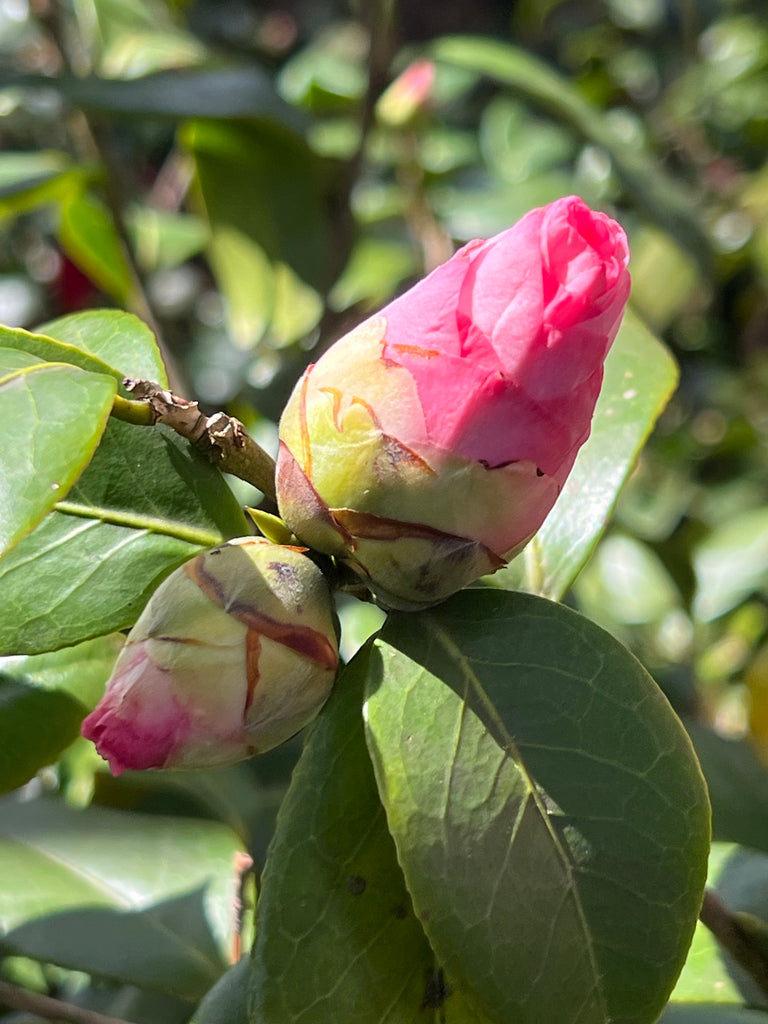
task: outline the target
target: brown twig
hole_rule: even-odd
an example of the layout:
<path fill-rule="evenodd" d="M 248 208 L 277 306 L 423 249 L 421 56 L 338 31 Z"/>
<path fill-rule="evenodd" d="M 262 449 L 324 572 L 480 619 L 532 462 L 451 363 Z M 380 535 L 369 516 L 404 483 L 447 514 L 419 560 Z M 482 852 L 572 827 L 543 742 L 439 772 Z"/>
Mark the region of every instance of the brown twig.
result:
<path fill-rule="evenodd" d="M 268 497 L 275 501 L 275 461 L 250 437 L 241 421 L 222 412 L 207 416 L 200 412 L 197 402 L 186 400 L 153 381 L 125 378 L 124 385 L 139 402 L 117 403 L 112 412 L 119 418 L 148 425 L 160 422 L 165 424 L 187 439 L 224 472 L 234 475 L 258 488 Z M 148 407 L 152 415 L 145 415 Z M 133 411 L 130 406 L 139 406 Z"/>
<path fill-rule="evenodd" d="M 763 949 L 757 945 L 734 913 L 729 910 L 712 890 L 706 889 L 699 919 L 712 933 L 723 948 L 750 976 L 764 995 L 768 996 L 768 957 Z"/>
<path fill-rule="evenodd" d="M 70 1021 L 74 1024 L 131 1024 L 131 1022 L 103 1014 L 38 993 L 34 993 L 0 979 L 0 1003 L 10 1008 L 27 1011 L 45 1019 Z"/>

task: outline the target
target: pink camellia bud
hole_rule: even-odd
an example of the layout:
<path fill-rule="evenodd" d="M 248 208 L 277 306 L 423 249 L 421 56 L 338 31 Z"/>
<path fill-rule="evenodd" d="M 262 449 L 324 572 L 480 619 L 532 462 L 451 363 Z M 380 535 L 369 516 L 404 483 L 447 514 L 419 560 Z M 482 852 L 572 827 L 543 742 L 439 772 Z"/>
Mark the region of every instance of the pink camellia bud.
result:
<path fill-rule="evenodd" d="M 206 767 L 227 764 L 267 750 L 290 738 L 314 717 L 330 693 L 339 659 L 332 604 L 322 573 L 300 548 L 279 545 L 257 538 L 241 538 L 197 556 L 170 575 L 155 592 L 130 633 L 114 667 L 104 698 L 83 723 L 82 734 L 93 741 L 115 776 L 126 769 Z"/>
<path fill-rule="evenodd" d="M 553 505 L 589 432 L 606 356 L 619 327 L 630 288 L 627 241 L 623 229 L 605 214 L 592 212 L 578 197 L 567 197 L 531 212 L 513 227 L 488 240 L 473 240 L 416 286 L 333 345 L 300 379 L 281 418 L 277 486 L 281 515 L 302 542 L 339 558 L 357 572 L 384 606 L 415 610 L 438 602 L 481 575 L 494 571 L 517 553 L 537 531 Z"/>
<path fill-rule="evenodd" d="M 429 104 L 433 89 L 436 71 L 434 62 L 424 59 L 413 61 L 387 88 L 378 99 L 376 108 L 379 119 L 385 124 L 391 127 L 403 127 Z"/>

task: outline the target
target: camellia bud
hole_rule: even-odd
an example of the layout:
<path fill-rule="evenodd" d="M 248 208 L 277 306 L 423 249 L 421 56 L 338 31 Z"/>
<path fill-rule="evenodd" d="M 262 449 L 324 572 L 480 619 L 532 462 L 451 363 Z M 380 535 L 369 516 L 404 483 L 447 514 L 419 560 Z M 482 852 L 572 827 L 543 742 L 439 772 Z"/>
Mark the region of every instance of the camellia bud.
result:
<path fill-rule="evenodd" d="M 290 738 L 314 717 L 330 693 L 339 659 L 331 598 L 322 573 L 300 548 L 278 545 L 259 538 L 241 538 L 199 555 L 171 574 L 154 593 L 131 632 L 113 670 L 104 698 L 83 723 L 82 734 L 93 741 L 115 776 L 126 769 L 203 767 L 227 764 L 267 750 Z"/>
<path fill-rule="evenodd" d="M 493 239 L 472 241 L 416 286 L 333 345 L 300 379 L 281 418 L 277 482 L 278 502 L 285 522 L 302 541 L 351 565 L 385 606 L 415 610 L 438 602 L 481 575 L 494 571 L 517 553 L 537 531 L 553 505 L 589 432 L 606 356 L 619 327 L 630 288 L 626 236 L 609 216 L 591 211 L 578 197 L 568 197 L 536 210 Z"/>
<path fill-rule="evenodd" d="M 402 127 L 412 121 L 414 117 L 428 105 L 432 94 L 436 72 L 435 65 L 431 60 L 422 59 L 413 62 L 390 84 L 380 97 L 375 108 L 381 122 L 393 128 Z"/>

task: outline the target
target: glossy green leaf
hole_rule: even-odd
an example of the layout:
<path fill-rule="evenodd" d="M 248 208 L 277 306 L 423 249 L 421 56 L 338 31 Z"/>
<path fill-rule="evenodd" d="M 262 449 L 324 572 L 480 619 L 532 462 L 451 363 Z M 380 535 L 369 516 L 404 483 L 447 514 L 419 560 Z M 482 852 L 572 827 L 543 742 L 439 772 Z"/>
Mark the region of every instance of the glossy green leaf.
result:
<path fill-rule="evenodd" d="M 695 617 L 704 622 L 710 621 L 729 611 L 756 590 L 760 590 L 768 585 L 768 508 L 763 507 L 747 511 L 729 520 L 713 531 L 694 551 L 693 560 L 697 584 L 693 608 Z"/>
<path fill-rule="evenodd" d="M 115 382 L 110 376 L 89 373 L 71 365 L 38 363 L 0 378 L 0 557 L 9 551 L 42 520 L 60 498 L 64 497 L 90 461 L 106 425 L 116 388 Z"/>
<path fill-rule="evenodd" d="M 84 193 L 71 196 L 61 205 L 58 232 L 59 242 L 75 264 L 101 289 L 123 306 L 130 305 L 134 288 L 132 272 L 128 262 L 118 233 L 107 207 L 93 195 Z"/>
<path fill-rule="evenodd" d="M 638 454 L 677 383 L 677 367 L 669 352 L 629 310 L 605 364 L 605 376 L 592 424 L 591 435 L 579 453 L 573 469 L 554 507 L 536 536 L 509 566 L 487 579 L 492 585 L 526 589 L 555 600 L 561 599 L 594 548 Z"/>
<path fill-rule="evenodd" d="M 34 366 L 38 366 L 45 361 L 29 353 L 19 349 L 0 347 L 0 379 L 22 370 L 26 370 Z"/>
<path fill-rule="evenodd" d="M 567 124 L 586 140 L 603 149 L 609 154 L 618 177 L 649 218 L 671 234 L 685 242 L 692 253 L 703 263 L 707 263 L 710 249 L 707 238 L 696 216 L 694 202 L 674 180 L 640 149 L 625 142 L 612 128 L 602 111 L 588 102 L 574 85 L 532 54 L 522 49 L 490 39 L 457 36 L 442 38 L 430 47 L 431 55 L 439 61 L 482 74 L 510 88 L 527 101 Z"/>
<path fill-rule="evenodd" d="M 39 769 L 55 761 L 62 752 L 78 735 L 80 724 L 86 712 L 86 708 L 66 693 L 54 691 L 46 692 L 6 676 L 0 667 L 0 793 L 6 793 L 22 785 L 34 776 Z"/>
<path fill-rule="evenodd" d="M 0 654 L 35 654 L 129 627 L 163 577 L 201 549 L 249 532 L 244 516 L 220 473 L 181 437 L 163 427 L 137 427 L 111 419 L 90 467 L 56 509 L 0 563 Z"/>
<path fill-rule="evenodd" d="M 76 812 L 53 800 L 20 804 L 7 799 L 0 815 L 0 872 L 4 880 L 0 900 L 0 950 L 199 1000 L 224 970 L 222 954 L 231 944 L 234 883 L 233 858 L 240 843 L 224 826 L 211 822 L 123 813 L 94 807 Z"/>
<path fill-rule="evenodd" d="M 657 1019 L 683 964 L 699 910 L 709 842 L 709 809 L 704 783 L 685 731 L 651 678 L 620 644 L 589 621 L 562 606 L 527 595 L 480 590 L 463 592 L 429 613 L 392 615 L 374 645 L 368 676 L 366 709 L 367 735 L 380 792 L 415 909 L 440 960 L 477 1007 L 498 1023 L 537 1024 L 542 1021 L 647 1024 Z"/>
<path fill-rule="evenodd" d="M 345 672 L 313 728 L 283 804 L 268 857 L 257 908 L 257 938 L 253 957 L 251 1017 L 253 1024 L 282 1024 L 306 1019 L 314 1024 L 418 1024 L 428 1009 L 440 1010 L 447 1024 L 484 1024 L 483 1017 L 468 1016 L 458 993 L 442 999 L 438 991 L 435 959 L 418 919 L 414 915 L 379 798 L 365 742 L 361 712 L 368 652 L 362 653 Z"/>
<path fill-rule="evenodd" d="M 38 333 L 93 356 L 117 370 L 122 377 L 152 380 L 167 387 L 168 381 L 161 353 L 154 335 L 148 326 L 135 315 L 120 310 L 106 309 L 95 309 L 68 315 L 46 323 L 37 328 Z"/>
<path fill-rule="evenodd" d="M 71 344 L 61 342 L 37 332 L 33 333 L 19 328 L 10 328 L 0 324 L 0 347 L 27 354 L 30 360 L 19 365 L 33 365 L 38 362 L 66 363 L 91 372 L 107 374 L 119 381 L 126 375 L 118 369 L 109 365 L 102 360 Z"/>

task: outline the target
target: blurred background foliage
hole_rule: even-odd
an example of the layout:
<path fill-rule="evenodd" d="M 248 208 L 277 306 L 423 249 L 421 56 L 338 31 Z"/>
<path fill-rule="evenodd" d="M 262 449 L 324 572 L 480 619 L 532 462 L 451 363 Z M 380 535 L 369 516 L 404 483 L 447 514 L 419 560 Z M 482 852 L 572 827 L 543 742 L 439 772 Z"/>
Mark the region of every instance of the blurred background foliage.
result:
<path fill-rule="evenodd" d="M 263 445 L 274 450 L 278 415 L 300 370 L 344 331 L 471 238 L 501 231 L 532 207 L 573 192 L 620 219 L 631 239 L 634 308 L 674 350 L 682 380 L 617 507 L 612 525 L 567 599 L 629 646 L 657 679 L 691 730 L 713 795 L 715 837 L 768 851 L 768 21 L 761 0 L 481 0 L 427 4 L 323 0 L 0 0 L 0 322 L 25 328 L 75 310 L 112 304 L 135 312 L 157 329 L 176 390 L 240 417 Z M 188 776 L 166 773 L 110 779 L 89 747 L 77 739 L 24 793 L 58 795 L 71 806 L 222 819 L 260 867 L 298 742 L 243 767 Z M 111 995 L 91 991 L 90 1000 L 141 1020 L 185 1020 L 200 991 L 162 992 L 163 1010 L 145 1007 L 117 971 L 95 966 Z M 378 622 L 375 608 L 343 607 L 348 655 Z M 50 965 L 30 979 L 31 959 L 7 958 L 3 972 L 49 991 L 64 982 Z M 39 657 L 0 662 L 4 676 L 46 677 Z M 49 753 L 56 758 L 76 732 L 76 724 Z M 257 503 L 260 496 L 236 484 L 240 500 Z M 35 943 L 20 941 L 4 950 L 28 953 Z"/>

